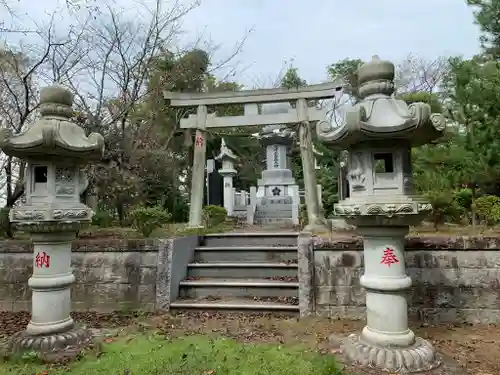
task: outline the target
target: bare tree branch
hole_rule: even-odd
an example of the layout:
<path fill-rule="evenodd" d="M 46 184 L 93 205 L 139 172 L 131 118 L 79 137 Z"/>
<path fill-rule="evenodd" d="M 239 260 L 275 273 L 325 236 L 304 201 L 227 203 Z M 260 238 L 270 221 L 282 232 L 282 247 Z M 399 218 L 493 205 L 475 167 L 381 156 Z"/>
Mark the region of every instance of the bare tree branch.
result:
<path fill-rule="evenodd" d="M 425 91 L 430 93 L 435 92 L 440 89 L 444 77 L 449 68 L 448 61 L 445 57 L 439 57 L 434 60 L 427 60 L 411 53 L 406 59 L 397 65 L 395 81 L 399 93 L 408 93 Z"/>

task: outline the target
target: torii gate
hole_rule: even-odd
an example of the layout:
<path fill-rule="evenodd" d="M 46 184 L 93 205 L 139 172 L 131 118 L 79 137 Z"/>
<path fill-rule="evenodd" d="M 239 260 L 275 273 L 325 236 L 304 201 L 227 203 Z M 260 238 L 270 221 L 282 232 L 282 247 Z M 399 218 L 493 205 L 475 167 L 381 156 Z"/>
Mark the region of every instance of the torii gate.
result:
<path fill-rule="evenodd" d="M 202 227 L 202 212 L 206 150 L 205 133 L 207 128 L 220 128 L 280 124 L 299 124 L 299 139 L 303 169 L 306 201 L 309 223 L 305 230 L 317 231 L 325 229 L 318 199 L 316 178 L 311 137 L 311 122 L 325 121 L 326 117 L 326 111 L 307 104 L 317 100 L 334 98 L 336 93 L 345 85 L 340 82 L 331 82 L 322 84 L 304 86 L 294 89 L 268 89 L 199 93 L 186 93 L 164 92 L 164 98 L 170 101 L 171 107 L 197 107 L 197 113 L 180 120 L 180 128 L 187 129 L 196 129 L 192 172 L 189 223 L 189 227 Z M 207 105 L 229 105 L 237 104 L 244 105 L 244 115 L 219 117 L 216 113 L 207 114 Z M 293 104 L 287 113 L 271 114 L 259 114 L 258 104 L 288 102 Z"/>

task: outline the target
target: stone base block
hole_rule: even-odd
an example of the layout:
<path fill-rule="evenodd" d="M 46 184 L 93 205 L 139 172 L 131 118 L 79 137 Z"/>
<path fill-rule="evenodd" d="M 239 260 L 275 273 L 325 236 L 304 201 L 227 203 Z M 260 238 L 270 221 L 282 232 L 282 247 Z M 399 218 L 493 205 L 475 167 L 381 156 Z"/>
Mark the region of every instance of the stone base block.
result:
<path fill-rule="evenodd" d="M 79 355 L 82 349 L 87 347 L 93 344 L 93 334 L 91 330 L 78 327 L 75 327 L 67 332 L 49 335 L 32 336 L 23 331 L 14 334 L 6 343 L 4 356 L 14 356 L 19 353 L 31 351 L 39 354 L 41 358 L 49 362 L 61 362 L 65 360 L 70 360 Z"/>
<path fill-rule="evenodd" d="M 427 341 L 421 338 L 417 338 L 414 344 L 408 347 L 383 347 L 370 344 L 362 340 L 359 335 L 354 334 L 341 341 L 333 335 L 329 341 L 334 345 L 339 347 L 346 363 L 357 366 L 370 368 L 392 373 L 405 374 L 430 371 L 440 367 L 442 363 L 433 346 Z"/>
<path fill-rule="evenodd" d="M 318 220 L 318 222 L 314 223 L 308 224 L 304 227 L 303 231 L 310 232 L 314 234 L 321 233 L 325 233 L 329 232 L 329 229 L 322 220 Z"/>

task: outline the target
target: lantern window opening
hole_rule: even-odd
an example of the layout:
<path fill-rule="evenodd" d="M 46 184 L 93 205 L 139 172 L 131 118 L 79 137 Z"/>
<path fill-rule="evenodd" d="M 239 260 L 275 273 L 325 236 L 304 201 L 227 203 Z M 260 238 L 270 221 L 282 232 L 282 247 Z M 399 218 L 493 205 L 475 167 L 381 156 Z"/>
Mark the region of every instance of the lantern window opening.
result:
<path fill-rule="evenodd" d="M 34 182 L 35 184 L 40 183 L 47 183 L 48 181 L 47 175 L 48 173 L 48 167 L 46 166 L 34 166 L 33 170 L 34 176 Z"/>
<path fill-rule="evenodd" d="M 394 173 L 394 165 L 393 154 L 389 152 L 385 153 L 376 153 L 373 155 L 374 161 L 374 169 L 376 174 L 385 173 Z"/>
<path fill-rule="evenodd" d="M 36 195 L 40 195 L 40 194 L 44 195 L 47 193 L 48 183 L 48 175 L 49 169 L 47 165 L 33 165 L 31 169 L 31 192 Z"/>

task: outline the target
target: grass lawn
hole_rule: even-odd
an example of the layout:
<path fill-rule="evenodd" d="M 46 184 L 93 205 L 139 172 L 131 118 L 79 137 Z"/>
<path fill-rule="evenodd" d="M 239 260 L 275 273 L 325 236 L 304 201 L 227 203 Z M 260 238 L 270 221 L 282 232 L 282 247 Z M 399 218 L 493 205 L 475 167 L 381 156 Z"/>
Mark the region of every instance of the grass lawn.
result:
<path fill-rule="evenodd" d="M 333 357 L 306 351 L 302 346 L 286 346 L 274 344 L 245 344 L 232 339 L 220 337 L 212 338 L 206 335 L 187 336 L 169 339 L 157 334 L 142 334 L 125 338 L 121 338 L 111 343 L 105 344 L 102 354 L 89 353 L 82 359 L 67 366 L 41 365 L 37 359 L 27 356 L 23 359 L 0 363 L 0 375 L 61 375 L 65 374 L 84 375 L 248 375 L 309 375 L 340 375 Z"/>

